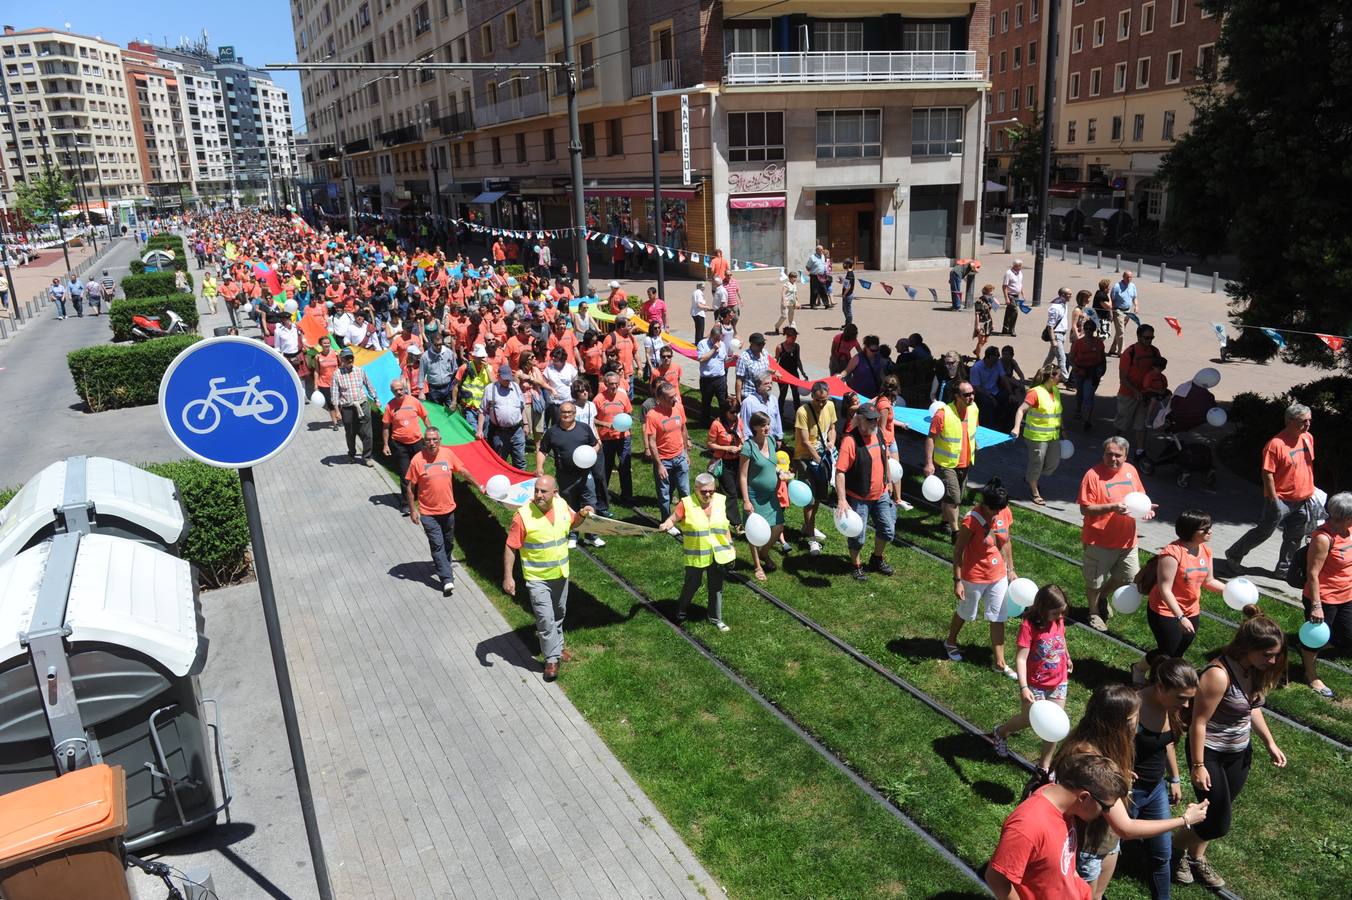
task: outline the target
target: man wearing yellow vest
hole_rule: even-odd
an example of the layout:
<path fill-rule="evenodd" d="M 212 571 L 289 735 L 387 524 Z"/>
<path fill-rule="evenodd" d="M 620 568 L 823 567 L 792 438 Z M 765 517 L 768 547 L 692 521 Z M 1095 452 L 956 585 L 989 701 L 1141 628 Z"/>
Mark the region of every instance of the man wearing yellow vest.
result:
<path fill-rule="evenodd" d="M 731 631 L 721 616 L 722 591 L 726 566 L 734 562 L 736 554 L 732 546 L 725 498 L 716 491 L 717 480 L 707 472 L 695 477 L 695 495 L 686 497 L 676 504 L 668 518 L 658 526 L 659 531 L 679 526 L 683 542 L 685 576 L 678 607 L 677 622 L 685 622 L 687 609 L 707 572 L 708 619 L 721 633 Z"/>
<path fill-rule="evenodd" d="M 504 549 L 503 589 L 509 595 L 515 595 L 516 586 L 513 574 L 518 549 L 544 661 L 544 680 L 553 682 L 558 676 L 560 662 L 572 660 L 564 647 L 563 624 L 566 614 L 569 572 L 568 533 L 594 511 L 588 505 L 575 513 L 557 493 L 557 485 L 553 477 L 543 475 L 536 478 L 532 502 L 520 508 L 513 519 Z"/>
<path fill-rule="evenodd" d="M 941 504 L 942 528 L 951 540 L 956 540 L 958 532 L 958 511 L 963 499 L 968 472 L 975 459 L 978 446 L 977 440 L 978 412 L 975 403 L 975 390 L 969 381 L 961 381 L 956 387 L 953 401 L 934 413 L 926 440 L 924 475 L 929 476 L 937 473 L 944 485 L 945 491 Z"/>
<path fill-rule="evenodd" d="M 1062 399 L 1059 384 L 1063 377 L 1060 362 L 1053 361 L 1045 364 L 1035 375 L 1032 383 L 1015 415 L 1011 432 L 1016 438 L 1022 423 L 1024 439 L 1028 449 L 1028 459 L 1025 478 L 1030 488 L 1032 501 L 1039 506 L 1047 505 L 1039 490 L 1038 483 L 1040 478 L 1055 473 L 1061 458 L 1060 444 L 1062 419 Z"/>
<path fill-rule="evenodd" d="M 474 345 L 470 358 L 456 373 L 449 406 L 452 410 L 458 407 L 472 430 L 477 430 L 478 420 L 485 391 L 493 379 L 485 345 L 480 343 Z"/>

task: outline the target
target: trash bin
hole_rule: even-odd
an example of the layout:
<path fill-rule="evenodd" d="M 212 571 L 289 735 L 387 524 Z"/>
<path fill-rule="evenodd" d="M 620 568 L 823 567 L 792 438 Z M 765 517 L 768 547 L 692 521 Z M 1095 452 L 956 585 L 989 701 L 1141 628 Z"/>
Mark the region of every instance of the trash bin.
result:
<path fill-rule="evenodd" d="M 124 771 L 118 766 L 99 765 L 0 796 L 0 894 L 8 900 L 51 900 L 55 898 L 97 897 L 101 900 L 125 900 L 130 897 L 119 840 L 127 825 Z"/>
<path fill-rule="evenodd" d="M 0 784 L 0 794 L 26 787 L 102 762 L 125 768 L 128 815 L 126 841 L 133 850 L 210 827 L 230 800 L 216 703 L 201 697 L 198 680 L 208 649 L 191 565 L 151 545 L 116 535 L 61 533 L 0 564 Z"/>

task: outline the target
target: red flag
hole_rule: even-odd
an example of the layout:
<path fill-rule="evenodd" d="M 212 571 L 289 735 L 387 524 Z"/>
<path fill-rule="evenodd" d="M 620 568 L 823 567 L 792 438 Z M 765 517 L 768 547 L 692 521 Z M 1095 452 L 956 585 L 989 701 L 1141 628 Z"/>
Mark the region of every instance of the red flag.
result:
<path fill-rule="evenodd" d="M 686 256 L 683 250 L 678 253 L 678 260 L 683 263 L 686 261 Z"/>
<path fill-rule="evenodd" d="M 1323 334 L 1316 335 L 1336 354 L 1343 349 L 1345 339 L 1343 337 Z"/>
<path fill-rule="evenodd" d="M 1165 316 L 1164 319 L 1167 324 L 1175 331 L 1178 336 L 1182 337 L 1182 331 L 1181 324 L 1177 318 L 1169 316 Z"/>
<path fill-rule="evenodd" d="M 884 291 L 890 296 L 893 292 L 894 289 L 893 286 L 885 282 L 879 282 Z"/>
<path fill-rule="evenodd" d="M 655 245 L 650 244 L 645 246 L 647 251 L 650 255 L 655 253 L 656 249 Z"/>

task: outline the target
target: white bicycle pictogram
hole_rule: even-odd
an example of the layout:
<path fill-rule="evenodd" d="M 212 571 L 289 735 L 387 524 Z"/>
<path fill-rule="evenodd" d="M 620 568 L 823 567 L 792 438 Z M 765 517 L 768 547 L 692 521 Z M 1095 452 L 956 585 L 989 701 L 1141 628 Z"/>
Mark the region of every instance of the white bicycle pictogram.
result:
<path fill-rule="evenodd" d="M 207 397 L 193 401 L 185 406 L 182 415 L 183 425 L 195 434 L 209 434 L 219 426 L 221 419 L 220 406 L 224 406 L 233 412 L 236 417 L 251 416 L 262 424 L 269 425 L 278 423 L 286 416 L 288 409 L 286 398 L 276 390 L 258 390 L 257 385 L 261 376 L 253 376 L 245 385 L 231 388 L 222 388 L 225 377 L 210 379 L 210 392 Z M 227 398 L 241 396 L 237 402 Z"/>

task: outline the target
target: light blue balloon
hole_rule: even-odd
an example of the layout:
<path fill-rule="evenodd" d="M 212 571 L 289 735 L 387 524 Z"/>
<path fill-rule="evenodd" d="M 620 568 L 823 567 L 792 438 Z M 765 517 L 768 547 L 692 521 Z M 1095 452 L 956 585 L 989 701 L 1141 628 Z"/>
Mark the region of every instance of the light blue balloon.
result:
<path fill-rule="evenodd" d="M 1325 623 L 1304 622 L 1299 629 L 1299 639 L 1303 646 L 1311 650 L 1317 650 L 1329 642 L 1331 635 L 1330 627 Z"/>
<path fill-rule="evenodd" d="M 795 479 L 788 483 L 788 490 L 789 498 L 792 504 L 801 508 L 809 506 L 813 501 L 813 493 L 811 487 L 803 481 Z"/>
<path fill-rule="evenodd" d="M 615 416 L 612 427 L 615 431 L 626 432 L 632 428 L 633 422 L 632 416 L 626 413 L 620 413 Z"/>
<path fill-rule="evenodd" d="M 1016 601 L 1007 590 L 1005 598 L 1007 609 L 1008 618 L 1016 618 L 1021 616 L 1025 612 L 1027 608 Z"/>

